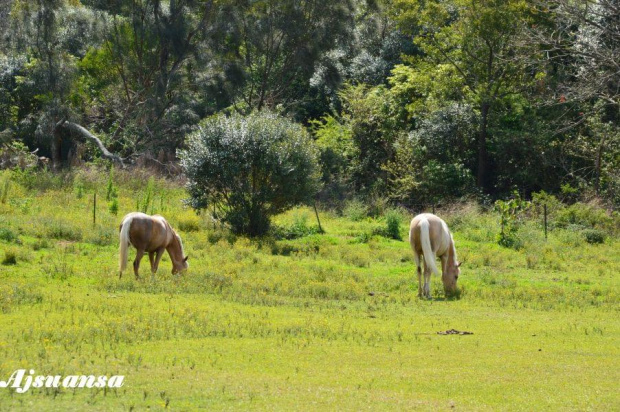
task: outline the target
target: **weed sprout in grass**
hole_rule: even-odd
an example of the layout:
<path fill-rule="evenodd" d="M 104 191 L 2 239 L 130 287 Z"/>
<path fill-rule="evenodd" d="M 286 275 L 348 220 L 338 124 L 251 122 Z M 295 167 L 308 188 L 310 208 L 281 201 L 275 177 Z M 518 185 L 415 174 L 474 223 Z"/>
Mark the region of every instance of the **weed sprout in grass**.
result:
<path fill-rule="evenodd" d="M 4 257 L 2 261 L 2 265 L 16 265 L 17 263 L 17 254 L 15 250 L 7 248 L 4 252 Z"/>

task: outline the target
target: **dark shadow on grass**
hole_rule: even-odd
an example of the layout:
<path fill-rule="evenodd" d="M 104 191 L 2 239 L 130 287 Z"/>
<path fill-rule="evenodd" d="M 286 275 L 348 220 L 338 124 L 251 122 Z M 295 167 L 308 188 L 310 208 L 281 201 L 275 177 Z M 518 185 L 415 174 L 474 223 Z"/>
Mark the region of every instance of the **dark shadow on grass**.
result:
<path fill-rule="evenodd" d="M 456 291 L 452 293 L 445 293 L 442 295 L 435 295 L 430 299 L 420 298 L 423 299 L 433 301 L 459 301 L 464 295 L 464 288 L 459 288 L 457 287 Z"/>

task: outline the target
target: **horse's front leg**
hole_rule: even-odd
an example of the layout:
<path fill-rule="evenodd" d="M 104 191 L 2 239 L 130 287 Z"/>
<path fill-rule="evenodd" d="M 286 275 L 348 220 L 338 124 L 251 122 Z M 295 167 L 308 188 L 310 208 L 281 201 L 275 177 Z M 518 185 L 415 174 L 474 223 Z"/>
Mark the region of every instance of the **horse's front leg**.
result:
<path fill-rule="evenodd" d="M 161 259 L 163 255 L 165 248 L 161 248 L 156 251 L 156 255 L 155 259 L 154 266 L 152 266 L 152 277 L 154 281 L 155 276 L 154 276 L 158 269 L 158 266 Z"/>
<path fill-rule="evenodd" d="M 140 262 L 145 252 L 144 250 L 140 249 L 137 251 L 136 257 L 133 264 L 134 270 L 134 272 L 136 279 L 139 279 L 139 270 Z"/>
<path fill-rule="evenodd" d="M 442 283 L 444 283 L 444 289 L 445 287 L 445 276 L 447 272 L 447 259 L 448 255 L 447 253 L 441 256 L 440 257 L 441 261 L 442 273 Z"/>
<path fill-rule="evenodd" d="M 154 268 L 154 264 L 155 252 L 149 252 L 149 259 L 151 268 L 151 272 L 154 273 L 155 269 Z"/>

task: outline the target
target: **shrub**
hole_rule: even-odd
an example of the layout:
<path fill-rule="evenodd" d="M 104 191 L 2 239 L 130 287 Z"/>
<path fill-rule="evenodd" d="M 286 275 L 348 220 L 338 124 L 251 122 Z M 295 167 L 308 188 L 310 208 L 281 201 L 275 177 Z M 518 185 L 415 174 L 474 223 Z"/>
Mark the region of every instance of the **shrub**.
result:
<path fill-rule="evenodd" d="M 110 169 L 108 181 L 106 191 L 106 200 L 109 201 L 118 197 L 118 190 L 116 186 L 114 184 L 114 169 L 112 166 Z"/>
<path fill-rule="evenodd" d="M 66 222 L 62 222 L 56 221 L 47 226 L 47 236 L 51 238 L 64 240 L 71 241 L 78 241 L 82 240 L 82 232 L 80 228 L 73 226 Z"/>
<path fill-rule="evenodd" d="M 37 251 L 41 249 L 45 249 L 50 247 L 49 241 L 46 239 L 37 239 L 32 245 L 32 249 L 35 251 Z"/>
<path fill-rule="evenodd" d="M 541 192 L 532 193 L 532 200 L 533 210 L 536 216 L 543 216 L 544 205 L 545 207 L 546 205 L 548 216 L 554 215 L 565 207 L 554 195 L 549 194 L 544 191 L 539 191 Z"/>
<path fill-rule="evenodd" d="M 368 209 L 366 205 L 361 201 L 357 199 L 354 199 L 347 202 L 343 210 L 343 215 L 349 219 L 353 221 L 360 221 L 367 217 L 368 213 Z"/>
<path fill-rule="evenodd" d="M 181 162 L 189 179 L 190 204 L 198 210 L 211 205 L 218 209 L 223 221 L 228 222 L 235 233 L 257 236 L 265 234 L 269 230 L 271 216 L 284 211 L 297 204 L 310 200 L 318 190 L 319 173 L 317 150 L 309 136 L 302 127 L 272 113 L 260 112 L 245 117 L 237 114 L 228 117 L 220 115 L 207 119 L 199 130 L 188 137 L 186 150 L 179 151 Z"/>
<path fill-rule="evenodd" d="M 386 212 L 385 216 L 386 222 L 386 233 L 387 237 L 397 240 L 401 240 L 402 238 L 400 232 L 400 223 L 402 219 L 402 215 L 400 211 L 393 209 L 391 209 Z"/>
<path fill-rule="evenodd" d="M 293 223 L 289 226 L 280 226 L 272 228 L 273 237 L 279 240 L 286 239 L 290 240 L 295 239 L 314 234 L 320 233 L 319 227 L 316 225 L 311 226 L 307 224 L 308 215 L 303 214 L 295 216 Z"/>
<path fill-rule="evenodd" d="M 18 238 L 16 234 L 9 229 L 7 228 L 0 228 L 0 240 L 3 240 L 9 242 L 18 242 Z"/>
<path fill-rule="evenodd" d="M 148 181 L 147 185 L 144 191 L 141 193 L 136 201 L 136 209 L 143 213 L 147 213 L 154 214 L 154 205 L 155 181 L 154 177 L 151 176 Z"/>
<path fill-rule="evenodd" d="M 595 229 L 587 229 L 582 232 L 584 237 L 586 241 L 587 242 L 591 244 L 600 244 L 604 243 L 605 239 L 605 233 L 599 230 Z"/>
<path fill-rule="evenodd" d="M 85 189 L 84 184 L 81 180 L 78 180 L 75 185 L 76 196 L 78 200 L 79 199 L 83 198 Z"/>
<path fill-rule="evenodd" d="M 225 225 L 218 224 L 211 229 L 207 231 L 207 239 L 208 243 L 212 245 L 216 244 L 221 241 L 226 241 L 230 245 L 234 245 L 237 240 L 237 236 Z"/>
<path fill-rule="evenodd" d="M 576 225 L 584 227 L 592 228 L 613 229 L 613 218 L 608 215 L 605 210 L 595 205 L 582 203 L 576 203 L 559 211 L 555 220 L 555 225 L 559 227 L 568 227 L 572 225 Z"/>
<path fill-rule="evenodd" d="M 43 192 L 48 190 L 59 189 L 69 185 L 73 185 L 73 176 L 68 172 L 56 173 L 58 174 L 50 173 L 45 170 L 36 170 L 32 169 L 15 169 L 12 174 L 12 179 L 23 187 L 29 190 L 37 190 Z"/>
<path fill-rule="evenodd" d="M 495 209 L 500 215 L 501 230 L 498 236 L 498 244 L 505 247 L 519 249 L 523 246 L 523 242 L 517 238 L 517 232 L 520 225 L 520 215 L 529 208 L 531 204 L 529 202 L 522 200 L 518 192 L 514 191 L 512 199 L 506 201 L 498 200 L 495 203 Z"/>

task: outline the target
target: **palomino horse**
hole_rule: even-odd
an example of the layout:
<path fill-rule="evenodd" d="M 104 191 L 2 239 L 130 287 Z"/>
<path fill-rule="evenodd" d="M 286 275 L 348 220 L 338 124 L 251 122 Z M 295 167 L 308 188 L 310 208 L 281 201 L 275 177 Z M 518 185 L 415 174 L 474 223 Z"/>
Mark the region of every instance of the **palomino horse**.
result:
<path fill-rule="evenodd" d="M 151 266 L 151 271 L 153 279 L 164 251 L 168 250 L 173 266 L 171 273 L 175 274 L 188 268 L 187 256 L 184 257 L 183 247 L 179 236 L 162 216 L 158 215 L 152 216 L 137 212 L 131 212 L 124 217 L 120 226 L 120 278 L 126 267 L 128 254 L 128 248 L 131 243 L 137 250 L 136 258 L 133 263 L 134 273 L 138 280 L 138 274 L 140 262 L 145 252 L 148 252 Z"/>
<path fill-rule="evenodd" d="M 429 213 L 426 213 L 415 216 L 411 222 L 409 234 L 409 241 L 414 254 L 414 257 L 417 268 L 418 282 L 418 296 L 430 298 L 430 281 L 431 273 L 439 274 L 435 261 L 436 256 L 440 257 L 442 264 L 442 279 L 446 295 L 456 293 L 456 285 L 458 277 L 460 273 L 460 264 L 457 260 L 456 251 L 453 238 L 445 222 L 435 215 Z M 424 285 L 422 288 L 421 273 L 421 255 L 424 259 Z"/>

